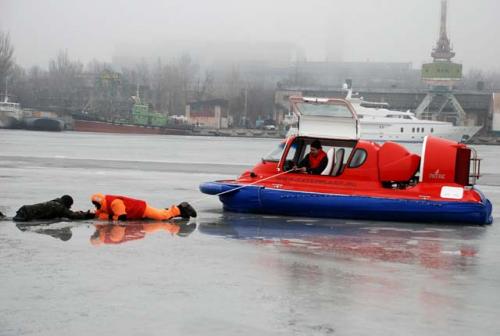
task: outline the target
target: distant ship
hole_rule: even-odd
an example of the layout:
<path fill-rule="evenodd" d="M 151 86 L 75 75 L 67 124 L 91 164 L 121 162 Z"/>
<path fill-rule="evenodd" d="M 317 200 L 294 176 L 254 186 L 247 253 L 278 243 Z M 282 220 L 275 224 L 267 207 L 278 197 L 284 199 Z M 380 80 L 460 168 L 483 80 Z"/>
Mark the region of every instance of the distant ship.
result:
<path fill-rule="evenodd" d="M 455 126 L 449 122 L 418 119 L 415 114 L 409 111 L 404 112 L 400 111 L 388 110 L 388 103 L 380 103 L 364 101 L 362 97 L 353 97 L 352 90 L 349 89 L 346 99 L 352 104 L 360 120 L 361 128 L 361 138 L 366 140 L 383 141 L 412 142 L 422 142 L 427 135 L 431 135 L 459 142 L 465 142 L 471 139 L 482 127 L 480 126 Z"/>
<path fill-rule="evenodd" d="M 483 126 L 455 126 L 449 122 L 418 119 L 415 114 L 409 111 L 397 111 L 388 109 L 389 105 L 386 103 L 372 102 L 364 101 L 362 97 L 354 96 L 349 88 L 345 99 L 351 103 L 360 121 L 361 139 L 375 141 L 415 142 L 413 143 L 423 142 L 426 135 L 431 135 L 447 139 L 458 142 L 465 142 L 471 139 Z M 292 116 L 286 116 L 285 121 L 290 126 L 287 136 L 294 134 L 297 131 L 296 126 L 297 120 Z"/>
<path fill-rule="evenodd" d="M 0 103 L 0 128 L 17 128 L 20 126 L 22 117 L 22 110 L 19 103 L 10 102 L 7 94 L 5 94 L 3 99 Z"/>
<path fill-rule="evenodd" d="M 181 135 L 188 135 L 192 134 L 193 126 L 183 123 L 169 123 L 165 115 L 151 110 L 149 105 L 142 102 L 137 91 L 136 96 L 132 96 L 134 103 L 129 118 L 114 121 L 102 119 L 94 115 L 87 113 L 85 110 L 81 113 L 73 114 L 73 130 L 80 132 L 96 132 L 113 133 L 136 134 L 158 134 Z"/>
<path fill-rule="evenodd" d="M 62 131 L 65 127 L 65 123 L 57 114 L 53 112 L 37 111 L 25 111 L 23 121 L 23 127 L 30 130 L 47 131 Z"/>

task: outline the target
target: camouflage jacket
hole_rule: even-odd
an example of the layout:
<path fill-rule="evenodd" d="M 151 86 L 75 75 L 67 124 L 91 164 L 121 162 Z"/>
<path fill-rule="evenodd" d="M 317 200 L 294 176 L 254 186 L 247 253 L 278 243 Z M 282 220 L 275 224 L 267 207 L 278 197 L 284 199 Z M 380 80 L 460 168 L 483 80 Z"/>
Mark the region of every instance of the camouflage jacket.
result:
<path fill-rule="evenodd" d="M 58 198 L 47 202 L 39 203 L 31 205 L 24 205 L 17 211 L 16 215 L 13 219 L 17 221 L 42 220 L 61 218 L 66 218 L 70 219 L 79 220 L 90 218 L 89 212 L 77 211 L 73 211 L 69 209 L 62 203 L 61 199 Z"/>

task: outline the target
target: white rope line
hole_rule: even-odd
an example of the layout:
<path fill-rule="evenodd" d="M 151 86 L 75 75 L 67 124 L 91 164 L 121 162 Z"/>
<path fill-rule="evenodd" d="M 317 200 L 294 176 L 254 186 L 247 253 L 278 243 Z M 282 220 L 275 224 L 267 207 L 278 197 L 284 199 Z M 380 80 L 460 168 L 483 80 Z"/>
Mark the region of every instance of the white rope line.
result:
<path fill-rule="evenodd" d="M 296 170 L 296 168 L 292 168 L 292 169 L 264 178 L 253 182 L 249 184 L 247 184 L 228 190 L 212 195 L 208 195 L 198 199 L 196 199 L 190 202 L 191 203 L 196 203 L 212 197 L 214 196 L 218 196 L 238 190 L 246 187 L 251 186 L 256 184 L 270 179 L 276 177 L 283 175 Z"/>

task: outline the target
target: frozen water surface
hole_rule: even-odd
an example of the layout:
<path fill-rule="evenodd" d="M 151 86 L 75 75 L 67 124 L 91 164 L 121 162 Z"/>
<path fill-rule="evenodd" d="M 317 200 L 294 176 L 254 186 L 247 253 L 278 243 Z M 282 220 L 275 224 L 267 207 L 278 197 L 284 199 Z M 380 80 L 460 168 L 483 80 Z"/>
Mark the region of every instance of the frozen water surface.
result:
<path fill-rule="evenodd" d="M 11 217 L 20 205 L 43 201 L 68 193 L 74 197 L 76 209 L 90 209 L 89 197 L 93 192 L 118 193 L 144 199 L 158 207 L 199 199 L 196 231 L 179 235 L 167 223 L 131 223 L 134 238 L 118 244 L 90 244 L 97 230 L 110 230 L 114 227 L 98 227 L 94 221 L 45 223 L 31 226 L 17 226 L 10 220 L 0 221 L 0 335 L 388 335 L 494 335 L 499 333 L 500 251 L 500 179 L 497 170 L 500 160 L 498 147 L 476 146 L 484 162 L 480 188 L 492 201 L 494 208 L 494 224 L 486 227 L 457 226 L 281 217 L 224 213 L 218 200 L 199 194 L 198 184 L 203 181 L 234 177 L 270 150 L 278 140 L 260 139 L 95 134 L 87 133 L 42 133 L 0 130 L 0 211 Z"/>

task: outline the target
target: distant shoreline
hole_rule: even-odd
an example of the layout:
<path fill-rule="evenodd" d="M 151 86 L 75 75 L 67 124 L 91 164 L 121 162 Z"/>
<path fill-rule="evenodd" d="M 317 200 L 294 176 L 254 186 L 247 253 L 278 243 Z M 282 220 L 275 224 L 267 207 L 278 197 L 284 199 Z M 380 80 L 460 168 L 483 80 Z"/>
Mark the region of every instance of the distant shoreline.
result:
<path fill-rule="evenodd" d="M 118 134 L 133 134 L 142 135 L 146 134 L 155 135 L 166 135 L 189 136 L 209 136 L 243 138 L 260 138 L 279 139 L 283 139 L 286 137 L 278 132 L 280 131 L 273 131 L 249 129 L 198 129 L 185 133 L 173 132 L 169 132 L 169 129 L 165 129 L 165 131 L 160 133 L 152 132 L 137 133 L 133 132 L 118 132 L 98 130 L 87 130 L 83 131 L 71 129 L 67 129 L 62 132 L 89 133 Z M 481 145 L 496 146 L 500 145 L 500 137 L 488 136 L 475 137 L 466 143 L 470 145 Z M 401 142 L 404 143 L 422 143 L 420 142 Z M 376 142 L 382 142 L 379 140 L 370 140 Z M 9 130 L 4 128 L 2 129 Z"/>

